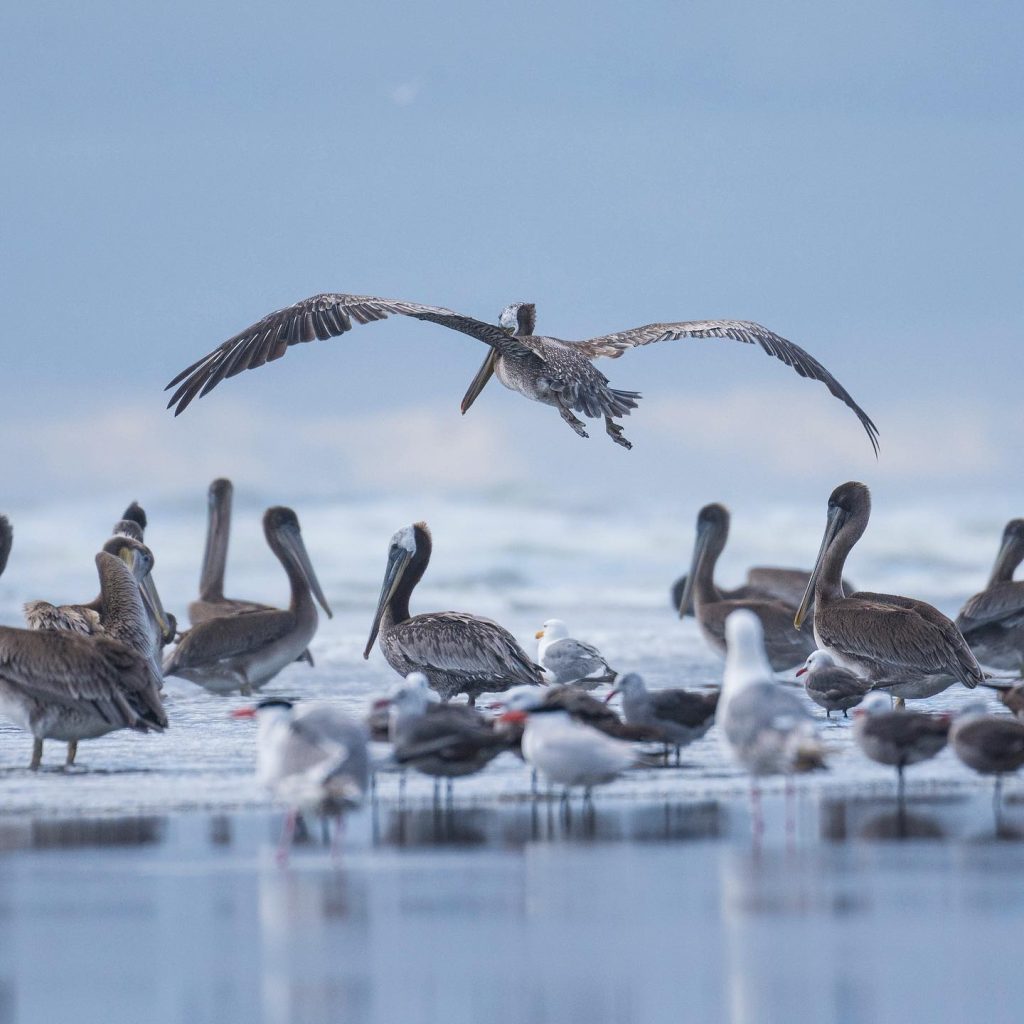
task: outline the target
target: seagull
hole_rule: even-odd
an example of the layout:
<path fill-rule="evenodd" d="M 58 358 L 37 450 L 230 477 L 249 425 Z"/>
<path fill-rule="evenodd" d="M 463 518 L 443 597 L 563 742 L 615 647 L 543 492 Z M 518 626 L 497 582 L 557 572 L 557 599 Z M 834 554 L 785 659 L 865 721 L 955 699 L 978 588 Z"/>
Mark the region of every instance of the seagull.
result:
<path fill-rule="evenodd" d="M 390 735 L 395 762 L 401 766 L 409 766 L 436 779 L 447 778 L 449 800 L 451 796 L 451 779 L 477 773 L 509 746 L 507 738 L 493 729 L 490 722 L 471 707 L 459 704 L 435 704 L 430 701 L 425 678 L 421 673 L 410 673 L 411 680 L 399 689 L 391 699 Z"/>
<path fill-rule="evenodd" d="M 294 832 L 298 812 L 303 811 L 340 820 L 342 814 L 361 805 L 370 785 L 366 728 L 334 705 L 324 701 L 311 701 L 295 704 L 288 700 L 276 698 L 262 701 L 253 707 L 238 708 L 231 713 L 234 718 L 255 718 L 257 722 L 257 778 L 278 800 L 289 808 L 278 858 L 285 859 Z"/>
<path fill-rule="evenodd" d="M 986 679 L 968 645 L 952 621 L 928 603 L 910 598 L 869 592 L 845 595 L 840 578 L 846 558 L 868 525 L 871 509 L 870 491 L 862 482 L 848 482 L 836 488 L 829 498 L 825 531 L 810 581 L 793 623 L 799 628 L 805 620 L 813 598 L 813 634 L 818 647 L 827 652 L 837 664 L 898 698 L 926 698 L 940 693 L 958 680 L 971 689 Z"/>
<path fill-rule="evenodd" d="M 1002 775 L 1016 772 L 1024 763 L 1024 724 L 1011 717 L 988 714 L 984 701 L 971 701 L 958 711 L 949 730 L 949 739 L 955 753 L 962 763 L 978 773 L 995 776 L 995 805 L 998 825 L 1001 797 Z"/>
<path fill-rule="evenodd" d="M 760 346 L 767 354 L 792 367 L 798 375 L 820 381 L 857 415 L 877 455 L 879 435 L 874 423 L 830 372 L 804 349 L 751 321 L 717 320 L 656 323 L 583 341 L 567 341 L 535 334 L 535 306 L 518 302 L 505 307 L 496 326 L 441 307 L 378 297 L 323 292 L 266 315 L 178 373 L 165 390 L 175 389 L 168 403 L 178 416 L 195 398 L 206 394 L 225 378 L 282 357 L 291 345 L 341 336 L 354 326 L 401 315 L 440 325 L 469 336 L 491 349 L 462 401 L 462 412 L 466 412 L 494 374 L 504 386 L 530 399 L 556 408 L 564 421 L 581 437 L 588 437 L 584 422 L 573 413 L 604 420 L 606 432 L 616 444 L 628 449 L 632 447 L 615 421 L 631 413 L 641 396 L 635 391 L 615 390 L 593 362 L 599 357 L 617 358 L 636 347 L 668 340 L 722 338 Z"/>
<path fill-rule="evenodd" d="M 726 623 L 727 653 L 722 687 L 715 718 L 722 744 L 726 752 L 754 776 L 789 773 L 823 767 L 823 752 L 812 717 L 798 697 L 780 687 L 775 680 L 764 649 L 763 632 L 759 618 L 751 610 L 739 609 L 731 613 Z"/>
<path fill-rule="evenodd" d="M 702 738 L 713 725 L 719 698 L 719 691 L 698 692 L 677 688 L 669 688 L 649 691 L 639 673 L 629 673 L 619 680 L 606 700 L 617 694 L 623 695 L 623 710 L 627 724 L 651 728 L 665 746 L 666 764 L 669 747 L 674 747 L 677 765 L 679 763 L 680 749 Z"/>
<path fill-rule="evenodd" d="M 936 756 L 946 745 L 950 729 L 949 716 L 938 716 L 902 709 L 892 710 L 890 699 L 884 693 L 876 692 L 866 697 L 863 702 L 854 712 L 854 737 L 862 752 L 872 760 L 880 764 L 896 767 L 898 780 L 898 799 L 901 806 L 903 802 L 905 768 Z"/>
<path fill-rule="evenodd" d="M 508 708 L 501 717 L 501 721 L 525 724 L 521 745 L 523 757 L 549 784 L 563 787 L 563 799 L 568 799 L 569 790 L 574 787 L 583 787 L 585 801 L 589 802 L 593 786 L 611 782 L 636 762 L 637 756 L 631 743 L 611 737 L 574 719 L 563 708 L 533 705 L 536 698 L 528 692 L 505 703 Z"/>
<path fill-rule="evenodd" d="M 808 657 L 804 666 L 795 673 L 797 677 L 804 677 L 805 692 L 819 706 L 826 710 L 826 717 L 830 718 L 832 711 L 842 711 L 844 719 L 849 709 L 857 706 L 871 689 L 871 684 L 847 669 L 840 667 L 826 651 L 815 650 Z"/>
<path fill-rule="evenodd" d="M 421 672 L 428 678 L 430 686 L 446 701 L 460 693 L 467 693 L 471 706 L 481 693 L 502 692 L 517 684 L 541 685 L 543 669 L 532 662 L 511 634 L 498 624 L 481 616 L 451 611 L 409 615 L 409 598 L 428 567 L 432 550 L 432 539 L 427 524 L 420 522 L 400 529 L 391 538 L 382 589 L 364 654 L 367 660 L 379 635 L 381 651 L 392 668 L 404 677 L 413 672 Z"/>
<path fill-rule="evenodd" d="M 566 624 L 558 619 L 548 619 L 534 637 L 539 641 L 537 662 L 544 668 L 544 679 L 550 684 L 573 684 L 584 689 L 592 689 L 603 683 L 612 683 L 617 675 L 597 649 L 591 645 L 570 637 Z"/>
<path fill-rule="evenodd" d="M 1007 523 L 993 568 L 985 589 L 968 600 L 957 617 L 956 624 L 981 664 L 994 668 L 1024 673 L 1024 580 L 1014 581 L 1013 574 L 1024 559 L 1024 519 L 1014 519 Z"/>
<path fill-rule="evenodd" d="M 210 619 L 192 627 L 164 661 L 164 676 L 181 676 L 213 692 L 228 693 L 235 690 L 248 694 L 262 687 L 306 650 L 319 625 L 315 599 L 330 618 L 332 613 L 318 581 L 303 540 L 298 519 L 293 509 L 277 506 L 266 510 L 263 521 L 266 540 L 288 575 L 291 592 L 290 607 Z"/>

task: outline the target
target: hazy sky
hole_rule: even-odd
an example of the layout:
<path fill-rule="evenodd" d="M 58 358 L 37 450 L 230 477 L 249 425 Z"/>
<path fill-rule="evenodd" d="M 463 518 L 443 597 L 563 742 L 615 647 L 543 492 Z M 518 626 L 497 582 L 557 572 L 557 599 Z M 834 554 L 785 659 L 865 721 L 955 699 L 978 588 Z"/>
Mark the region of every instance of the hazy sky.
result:
<path fill-rule="evenodd" d="M 759 488 L 767 494 L 810 498 L 855 475 L 887 489 L 985 490 L 1021 500 L 1021 286 L 1024 252 L 1021 180 L 1024 10 L 1018 2 L 710 3 L 195 3 L 90 2 L 8 5 L 0 18 L 1 116 L 5 140 L 0 267 L 4 317 L 2 393 L 8 494 L 58 486 L 70 497 L 130 480 L 129 490 L 201 488 L 217 472 L 254 487 L 300 489 L 509 486 L 601 493 L 613 501 L 675 493 L 697 502 Z M 484 351 L 471 340 L 419 322 L 386 321 L 292 353 L 275 366 L 231 380 L 176 421 L 162 411 L 161 387 L 175 372 L 263 313 L 322 289 L 361 292 L 441 304 L 487 319 L 517 298 L 537 301 L 542 332 L 575 339 L 656 320 L 725 316 L 759 320 L 818 355 L 875 418 L 883 437 L 877 465 L 857 421 L 823 390 L 748 347 L 726 342 L 667 342 L 603 365 L 615 385 L 647 395 L 625 428 L 637 447 L 625 454 L 594 428 L 591 442 L 579 441 L 551 411 L 492 385 L 464 420 L 457 404 Z"/>

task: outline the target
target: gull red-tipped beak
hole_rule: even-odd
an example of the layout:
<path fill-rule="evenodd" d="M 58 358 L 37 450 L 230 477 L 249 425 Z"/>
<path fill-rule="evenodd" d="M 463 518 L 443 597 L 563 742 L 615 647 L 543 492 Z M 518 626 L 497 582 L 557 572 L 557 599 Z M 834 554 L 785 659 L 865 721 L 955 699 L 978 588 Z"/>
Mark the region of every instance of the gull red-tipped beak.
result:
<path fill-rule="evenodd" d="M 233 718 L 239 719 L 248 718 L 254 718 L 256 715 L 256 708 L 251 706 L 238 708 L 233 710 L 229 715 Z"/>
<path fill-rule="evenodd" d="M 620 694 L 621 691 L 616 689 L 612 689 L 606 696 L 602 702 L 606 704 L 610 702 L 612 698 Z"/>
<path fill-rule="evenodd" d="M 795 674 L 796 677 L 800 677 L 808 672 L 808 669 L 805 667 L 801 667 Z"/>
<path fill-rule="evenodd" d="M 507 711 L 499 717 L 499 721 L 504 722 L 523 723 L 527 720 L 527 716 L 526 712 L 518 710 L 510 710 Z"/>

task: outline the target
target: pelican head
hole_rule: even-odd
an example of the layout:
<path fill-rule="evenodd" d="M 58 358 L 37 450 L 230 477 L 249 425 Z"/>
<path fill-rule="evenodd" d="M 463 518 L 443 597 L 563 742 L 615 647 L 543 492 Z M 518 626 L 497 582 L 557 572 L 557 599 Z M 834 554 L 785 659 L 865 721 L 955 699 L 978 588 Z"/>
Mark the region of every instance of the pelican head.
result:
<path fill-rule="evenodd" d="M 696 537 L 690 566 L 683 589 L 678 610 L 680 618 L 684 617 L 686 611 L 691 605 L 693 591 L 696 584 L 698 573 L 710 558 L 712 566 L 724 548 L 728 535 L 731 514 L 723 504 L 713 503 L 703 507 L 698 514 L 696 530 Z"/>
<path fill-rule="evenodd" d="M 136 582 L 148 614 L 158 626 L 164 643 L 169 643 L 174 637 L 176 630 L 176 622 L 166 613 L 151 574 L 155 563 L 155 558 L 150 548 L 140 541 L 127 533 L 116 533 L 104 545 L 102 550 L 117 557 L 129 567 Z M 133 520 L 123 520 L 127 523 L 133 523 Z"/>
<path fill-rule="evenodd" d="M 0 575 L 2 575 L 7 563 L 13 543 L 13 529 L 8 518 L 0 514 Z"/>
<path fill-rule="evenodd" d="M 502 311 L 499 317 L 499 325 L 514 334 L 522 336 L 533 336 L 536 324 L 536 308 L 534 303 L 518 302 L 506 306 Z"/>
<path fill-rule="evenodd" d="M 388 606 L 404 580 L 408 580 L 405 591 L 406 595 L 419 579 L 429 559 L 431 544 L 430 533 L 426 523 L 420 522 L 399 529 L 390 540 L 386 567 L 378 604 L 364 652 L 364 659 L 368 659 L 379 632 L 381 621 Z M 413 575 L 409 575 L 409 567 L 413 565 Z"/>
<path fill-rule="evenodd" d="M 280 506 L 268 508 L 264 514 L 263 521 L 264 531 L 268 544 L 283 561 L 289 573 L 296 572 L 306 584 L 328 617 L 332 617 L 332 611 L 324 595 L 304 544 L 297 515 L 292 509 Z"/>
<path fill-rule="evenodd" d="M 1012 579 L 1014 572 L 1024 558 L 1024 519 L 1015 519 L 1009 521 L 1004 528 L 999 551 L 996 558 L 989 583 L 1008 582 Z"/>
<path fill-rule="evenodd" d="M 861 482 L 848 482 L 836 488 L 829 497 L 826 525 L 818 555 L 793 623 L 797 629 L 801 628 L 814 597 L 816 584 L 829 550 L 838 536 L 849 523 L 855 523 L 848 541 L 850 548 L 863 532 L 870 514 L 871 502 L 869 489 Z"/>

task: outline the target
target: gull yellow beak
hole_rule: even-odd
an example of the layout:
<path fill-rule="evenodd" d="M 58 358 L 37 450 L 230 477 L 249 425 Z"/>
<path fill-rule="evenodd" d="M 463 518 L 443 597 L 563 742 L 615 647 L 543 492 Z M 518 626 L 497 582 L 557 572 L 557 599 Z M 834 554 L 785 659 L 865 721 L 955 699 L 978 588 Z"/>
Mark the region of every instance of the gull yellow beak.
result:
<path fill-rule="evenodd" d="M 545 632 L 542 628 L 541 630 L 537 631 L 534 635 L 536 639 L 540 639 L 544 637 Z"/>

